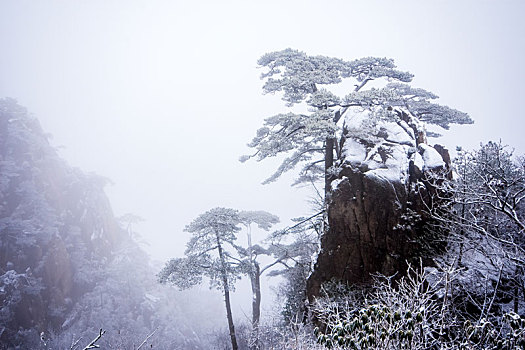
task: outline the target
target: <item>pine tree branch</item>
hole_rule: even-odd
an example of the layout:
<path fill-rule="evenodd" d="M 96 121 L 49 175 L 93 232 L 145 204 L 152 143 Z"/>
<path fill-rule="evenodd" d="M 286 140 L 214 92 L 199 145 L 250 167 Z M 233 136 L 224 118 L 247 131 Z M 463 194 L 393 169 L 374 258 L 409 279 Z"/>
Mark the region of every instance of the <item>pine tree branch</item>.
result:
<path fill-rule="evenodd" d="M 286 233 L 290 231 L 304 223 L 324 213 L 325 212 L 325 208 L 317 213 L 303 220 L 302 220 L 296 224 L 282 231 L 281 230 L 281 235 Z"/>

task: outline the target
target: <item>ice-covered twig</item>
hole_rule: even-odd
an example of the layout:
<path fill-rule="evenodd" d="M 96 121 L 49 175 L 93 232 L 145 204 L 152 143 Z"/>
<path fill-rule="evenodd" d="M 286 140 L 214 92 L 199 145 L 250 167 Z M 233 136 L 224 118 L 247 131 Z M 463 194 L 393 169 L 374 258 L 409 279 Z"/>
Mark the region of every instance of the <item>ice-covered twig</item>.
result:
<path fill-rule="evenodd" d="M 147 336 L 142 343 L 138 346 L 136 350 L 139 350 L 142 346 L 146 344 L 146 343 L 157 331 L 159 327 L 157 327 L 154 331 Z"/>
<path fill-rule="evenodd" d="M 71 344 L 70 350 L 74 350 L 78 345 L 82 338 L 82 337 L 78 338 L 77 340 L 73 341 L 72 346 Z"/>
<path fill-rule="evenodd" d="M 106 331 L 102 329 L 100 329 L 99 334 L 91 343 L 86 346 L 83 350 L 87 350 L 99 348 L 101 347 L 98 345 L 96 345 L 96 343 L 102 336 Z"/>

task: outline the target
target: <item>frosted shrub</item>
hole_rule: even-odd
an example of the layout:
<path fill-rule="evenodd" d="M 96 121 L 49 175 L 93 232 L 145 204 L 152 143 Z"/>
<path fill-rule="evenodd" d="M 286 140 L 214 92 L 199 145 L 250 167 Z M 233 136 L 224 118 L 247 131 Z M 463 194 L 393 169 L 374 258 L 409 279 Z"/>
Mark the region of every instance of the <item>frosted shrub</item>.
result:
<path fill-rule="evenodd" d="M 313 311 L 319 325 L 313 330 L 317 343 L 329 349 L 372 349 L 376 350 L 403 349 L 525 349 L 525 316 L 511 312 L 501 312 L 500 308 L 478 319 L 470 318 L 457 308 L 452 296 L 456 293 L 454 283 L 460 271 L 452 268 L 439 270 L 435 268 L 415 269 L 410 267 L 406 276 L 394 282 L 392 278 L 380 277 L 370 292 L 353 291 L 340 284 L 326 285 L 326 296 L 316 301 Z"/>
<path fill-rule="evenodd" d="M 325 298 L 318 300 L 314 307 L 314 314 L 322 326 L 313 329 L 318 342 L 328 348 L 363 349 L 430 349 L 440 344 L 440 348 L 453 348 L 455 330 L 457 323 L 450 315 L 448 297 L 453 271 L 438 272 L 434 269 L 415 269 L 410 267 L 407 276 L 394 282 L 392 278 L 379 277 L 371 292 L 365 297 L 356 292 L 350 292 L 345 298 L 340 295 L 334 299 Z"/>

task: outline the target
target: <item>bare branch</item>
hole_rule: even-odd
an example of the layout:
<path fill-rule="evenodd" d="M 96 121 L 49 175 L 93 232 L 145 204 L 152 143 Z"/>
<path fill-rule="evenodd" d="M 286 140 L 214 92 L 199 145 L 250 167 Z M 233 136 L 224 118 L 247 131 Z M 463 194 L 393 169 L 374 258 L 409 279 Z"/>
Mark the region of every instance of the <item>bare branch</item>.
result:
<path fill-rule="evenodd" d="M 139 350 L 142 346 L 146 344 L 149 339 L 156 333 L 159 328 L 158 326 L 154 331 L 147 336 L 142 343 L 138 346 L 136 350 Z"/>
<path fill-rule="evenodd" d="M 91 343 L 86 346 L 83 350 L 87 350 L 99 348 L 101 347 L 98 345 L 96 345 L 96 343 L 102 336 L 102 335 L 106 333 L 106 331 L 102 329 L 100 329 L 99 334 Z"/>

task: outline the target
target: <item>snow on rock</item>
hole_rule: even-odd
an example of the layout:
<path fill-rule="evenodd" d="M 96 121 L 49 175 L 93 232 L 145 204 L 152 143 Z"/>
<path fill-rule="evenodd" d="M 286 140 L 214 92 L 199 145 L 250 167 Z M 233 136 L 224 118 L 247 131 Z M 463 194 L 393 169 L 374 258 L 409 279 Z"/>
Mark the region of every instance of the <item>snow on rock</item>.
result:
<path fill-rule="evenodd" d="M 415 139 L 413 130 L 403 121 L 399 121 L 399 123 L 393 122 L 385 122 L 383 127 L 379 130 L 386 132 L 387 135 L 385 139 L 390 142 L 401 144 L 409 145 L 415 147 Z"/>
<path fill-rule="evenodd" d="M 414 164 L 419 170 L 423 170 L 424 168 L 425 163 L 423 159 L 423 158 L 420 153 L 416 152 L 414 154 Z"/>
<path fill-rule="evenodd" d="M 366 172 L 365 175 L 370 178 L 374 178 L 380 181 L 395 182 L 400 182 L 403 180 L 401 175 L 403 175 L 397 171 L 399 169 L 385 168 L 380 168 L 382 169 L 377 169 Z"/>
<path fill-rule="evenodd" d="M 342 181 L 342 179 L 335 179 L 335 180 L 331 182 L 331 187 L 334 192 Z"/>
<path fill-rule="evenodd" d="M 424 144 L 420 144 L 418 147 L 424 162 L 423 170 L 433 169 L 445 166 L 442 156 L 432 147 L 428 145 Z"/>
<path fill-rule="evenodd" d="M 392 182 L 400 182 L 404 183 L 408 178 L 409 160 L 409 156 L 408 156 L 410 147 L 405 145 L 400 145 L 388 148 L 383 145 L 376 152 L 372 159 L 368 163 L 368 169 L 370 170 L 365 172 L 365 176 L 378 178 L 380 180 L 386 180 Z"/>
<path fill-rule="evenodd" d="M 347 139 L 343 147 L 343 152 L 345 155 L 345 160 L 349 162 L 350 164 L 354 165 L 358 165 L 365 160 L 367 154 L 365 146 L 354 139 Z"/>
<path fill-rule="evenodd" d="M 372 111 L 358 115 L 352 114 L 347 116 L 346 124 L 354 127 L 348 127 L 347 136 L 342 151 L 345 164 L 358 168 L 369 177 L 376 178 L 381 181 L 404 182 L 408 176 L 409 161 L 416 144 L 414 132 L 407 122 L 403 121 L 394 114 L 384 115 Z"/>
<path fill-rule="evenodd" d="M 344 163 L 360 170 L 368 177 L 384 181 L 406 183 L 409 177 L 410 161 L 420 170 L 424 171 L 444 166 L 445 164 L 440 154 L 432 147 L 425 144 L 426 140 L 424 129 L 424 124 L 408 113 L 399 111 L 382 112 L 372 111 L 356 114 L 350 114 L 346 117 L 345 124 L 348 125 L 346 133 L 347 138 L 342 148 Z M 339 183 L 335 183 L 331 188 L 336 188 Z"/>

